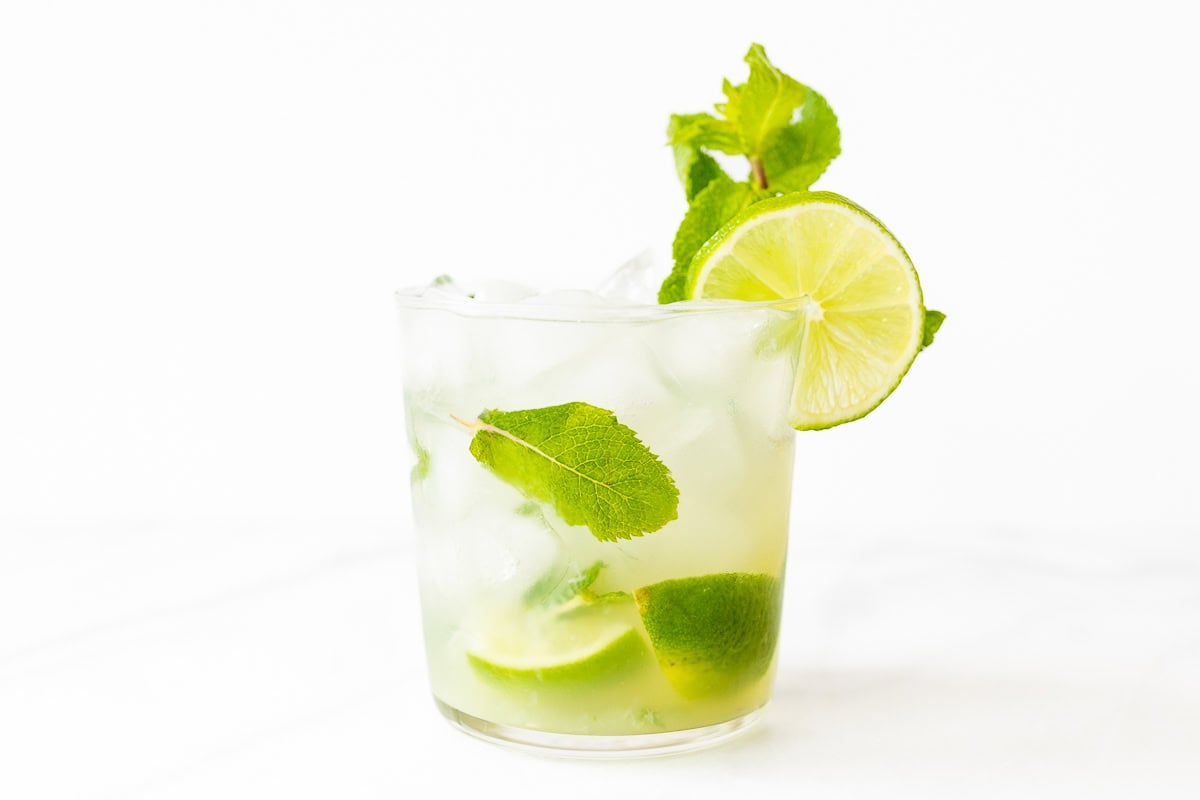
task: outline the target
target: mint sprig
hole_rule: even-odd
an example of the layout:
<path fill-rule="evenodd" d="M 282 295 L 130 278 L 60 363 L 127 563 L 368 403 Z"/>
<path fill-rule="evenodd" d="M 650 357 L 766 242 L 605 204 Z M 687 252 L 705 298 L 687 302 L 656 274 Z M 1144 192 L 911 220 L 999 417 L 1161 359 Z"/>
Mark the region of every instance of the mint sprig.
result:
<path fill-rule="evenodd" d="M 753 44 L 744 59 L 750 67 L 750 74 L 746 83 L 735 87 L 725 81 L 724 88 L 727 98 L 723 108 L 724 115 L 737 131 L 743 153 L 750 159 L 756 188 L 765 189 L 768 184 L 766 180 L 758 180 L 763 152 L 770 139 L 791 122 L 794 112 L 805 102 L 807 87 L 777 69 L 769 60 L 761 45 Z"/>
<path fill-rule="evenodd" d="M 685 299 L 686 280 L 691 261 L 702 244 L 745 207 L 779 193 L 808 190 L 840 152 L 840 133 L 836 116 L 823 96 L 774 67 L 761 44 L 752 44 L 745 58 L 751 73 L 744 84 L 723 83 L 724 102 L 714 105 L 715 113 L 672 115 L 667 132 L 689 207 L 673 243 L 673 270 L 660 289 L 659 303 L 670 303 Z M 745 157 L 749 163 L 745 181 L 734 181 L 721 167 L 713 153 Z"/>
<path fill-rule="evenodd" d="M 613 412 L 580 401 L 545 408 L 508 412 L 496 410 L 483 411 L 475 421 L 457 420 L 475 432 L 469 450 L 481 464 L 531 498 L 549 504 L 568 525 L 585 525 L 599 541 L 627 539 L 655 531 L 676 518 L 679 494 L 670 473 L 655 454 L 641 442 L 634 431 L 619 422 Z"/>
<path fill-rule="evenodd" d="M 748 182 L 735 182 L 722 172 L 708 183 L 691 202 L 672 244 L 673 269 L 660 288 L 659 303 L 668 303 L 684 299 L 687 279 L 691 261 L 700 247 L 728 221 L 754 200 L 754 192 Z"/>

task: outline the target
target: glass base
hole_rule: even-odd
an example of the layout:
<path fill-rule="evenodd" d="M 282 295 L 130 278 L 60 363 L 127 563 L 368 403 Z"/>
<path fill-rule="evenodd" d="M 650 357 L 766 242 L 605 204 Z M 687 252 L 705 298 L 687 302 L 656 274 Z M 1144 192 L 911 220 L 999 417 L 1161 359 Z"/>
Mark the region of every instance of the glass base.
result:
<path fill-rule="evenodd" d="M 763 715 L 765 705 L 729 721 L 703 727 L 659 733 L 624 735 L 583 735 L 548 732 L 521 728 L 491 722 L 469 715 L 442 702 L 435 697 L 435 702 L 441 714 L 456 727 L 475 737 L 491 743 L 535 754 L 567 758 L 596 759 L 619 759 L 652 757 L 688 752 L 721 744 L 747 730 Z"/>

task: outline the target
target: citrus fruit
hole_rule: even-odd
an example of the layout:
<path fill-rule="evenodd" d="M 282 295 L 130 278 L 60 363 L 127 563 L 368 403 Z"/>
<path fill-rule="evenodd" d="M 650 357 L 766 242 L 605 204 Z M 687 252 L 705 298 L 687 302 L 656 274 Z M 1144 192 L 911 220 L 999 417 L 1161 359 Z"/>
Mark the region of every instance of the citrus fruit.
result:
<path fill-rule="evenodd" d="M 605 615 L 574 616 L 568 621 L 550 623 L 538 630 L 513 631 L 511 637 L 493 634 L 486 643 L 467 652 L 468 660 L 477 672 L 495 681 L 510 685 L 531 688 L 573 687 L 598 684 L 615 679 L 649 662 L 644 638 L 634 625 Z"/>
<path fill-rule="evenodd" d="M 782 594 L 779 581 L 766 574 L 724 573 L 668 580 L 637 589 L 634 595 L 660 667 L 674 687 L 686 697 L 700 697 L 731 690 L 754 682 L 768 671 L 774 653 L 779 625 Z"/>
<path fill-rule="evenodd" d="M 728 298 L 750 301 L 795 300 L 801 311 L 794 340 L 797 359 L 796 379 L 788 419 L 797 430 L 822 429 L 860 418 L 878 406 L 900 382 L 921 347 L 925 314 L 917 273 L 901 245 L 876 218 L 844 197 L 828 192 L 798 192 L 769 199 L 750 206 L 708 240 L 691 262 L 687 288 L 689 299 Z"/>

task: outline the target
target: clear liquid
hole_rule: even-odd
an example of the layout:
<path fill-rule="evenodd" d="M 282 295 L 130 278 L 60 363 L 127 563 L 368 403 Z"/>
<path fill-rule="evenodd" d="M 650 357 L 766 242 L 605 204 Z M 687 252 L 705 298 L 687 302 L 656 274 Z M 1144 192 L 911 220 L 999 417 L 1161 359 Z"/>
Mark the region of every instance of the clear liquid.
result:
<path fill-rule="evenodd" d="M 757 310 L 614 324 L 463 318 L 445 311 L 411 311 L 404 317 L 408 353 L 428 342 L 406 365 L 406 403 L 410 441 L 418 454 L 411 488 L 419 542 L 419 574 L 428 663 L 434 695 L 445 704 L 480 719 L 525 729 L 571 734 L 624 735 L 691 729 L 735 719 L 760 707 L 769 699 L 775 660 L 760 676 L 699 696 L 679 690 L 656 656 L 635 602 L 616 602 L 603 611 L 606 624 L 633 629 L 643 641 L 618 666 L 585 678 L 507 680 L 479 667 L 472 655 L 497 653 L 550 661 L 576 646 L 584 647 L 595 625 L 530 600 L 537 587 L 603 562 L 592 593 L 629 593 L 664 580 L 729 573 L 768 575 L 782 582 L 786 554 L 794 439 L 784 417 L 793 376 L 789 357 L 764 346 L 772 325 L 787 317 L 776 310 Z M 680 494 L 678 518 L 656 532 L 620 542 L 599 542 L 587 528 L 567 525 L 545 504 L 534 504 L 477 462 L 468 451 L 471 433 L 452 418 L 471 419 L 485 409 L 517 410 L 580 401 L 611 410 L 669 467 Z"/>

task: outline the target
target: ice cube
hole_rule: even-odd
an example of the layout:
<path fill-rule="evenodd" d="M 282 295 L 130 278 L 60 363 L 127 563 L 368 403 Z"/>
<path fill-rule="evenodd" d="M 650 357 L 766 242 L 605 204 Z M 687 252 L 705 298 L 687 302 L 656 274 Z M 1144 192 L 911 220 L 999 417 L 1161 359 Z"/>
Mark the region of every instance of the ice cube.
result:
<path fill-rule="evenodd" d="M 656 364 L 637 327 L 619 325 L 577 325 L 563 323 L 544 326 L 544 330 L 533 330 L 525 352 L 500 354 L 500 359 L 515 359 L 525 355 L 524 374 L 520 381 L 504 381 L 503 394 L 507 403 L 513 408 L 533 408 L 579 401 L 613 411 L 623 423 L 629 424 L 628 415 L 645 407 L 675 403 L 673 396 L 655 376 Z"/>
<path fill-rule="evenodd" d="M 479 370 L 480 355 L 474 345 L 474 329 L 480 321 L 460 315 L 446 307 L 405 308 L 400 316 L 401 344 L 406 390 L 414 394 L 434 396 L 462 390 L 473 382 Z M 462 304 L 463 300 L 447 296 L 440 298 L 434 297 L 433 302 Z"/>
<path fill-rule="evenodd" d="M 596 292 L 580 289 L 557 289 L 527 298 L 523 304 L 534 306 L 575 306 L 592 307 L 608 305 L 609 301 L 603 296 Z"/>
<path fill-rule="evenodd" d="M 764 325 L 775 318 L 778 312 L 758 307 L 738 310 L 699 311 L 672 318 L 642 331 L 650 354 L 654 380 L 674 397 L 661 404 L 665 412 L 649 418 L 646 429 L 661 439 L 661 448 L 681 464 L 709 464 L 724 461 L 727 467 L 740 468 L 754 464 L 755 456 L 745 452 L 747 447 L 783 437 L 790 430 L 785 423 L 791 380 L 791 369 L 786 352 L 762 352 L 761 335 Z"/>
<path fill-rule="evenodd" d="M 597 292 L 611 302 L 634 304 L 652 304 L 656 302 L 658 284 L 667 272 L 659 268 L 653 251 L 648 249 L 639 253 L 620 266 L 599 285 Z"/>
<path fill-rule="evenodd" d="M 531 509 L 520 500 L 501 506 L 478 506 L 450 525 L 423 525 L 419 531 L 421 581 L 425 591 L 436 592 L 435 602 L 461 608 L 479 603 L 504 604 L 518 602 L 539 580 L 552 571 L 565 572 L 567 556 L 561 539 L 536 508 Z"/>
<path fill-rule="evenodd" d="M 754 359 L 754 350 L 759 330 L 767 318 L 764 310 L 746 309 L 742 310 L 697 310 L 675 316 L 643 331 L 648 347 L 653 352 L 658 378 L 684 397 L 707 397 L 714 392 L 729 392 Z M 700 303 L 687 303 L 691 307 Z"/>
<path fill-rule="evenodd" d="M 444 274 L 435 278 L 425 287 L 416 293 L 423 299 L 436 301 L 441 300 L 458 301 L 471 299 L 469 290 L 457 283 L 453 277 Z"/>
<path fill-rule="evenodd" d="M 409 436 L 422 468 L 413 475 L 412 496 L 418 523 L 451 528 L 462 523 L 476 505 L 506 508 L 519 504 L 520 494 L 516 489 L 499 480 L 474 458 L 469 449 L 474 432 L 450 415 L 471 421 L 483 408 L 442 405 L 440 397 L 428 398 L 412 396 L 409 412 L 410 424 Z M 421 405 L 433 399 L 434 405 Z"/>
<path fill-rule="evenodd" d="M 473 432 L 444 412 L 415 407 L 411 409 L 410 437 L 418 451 L 425 453 L 412 477 L 413 508 L 424 565 L 428 566 L 431 584 L 444 599 L 464 599 L 477 592 L 493 592 L 509 600 L 531 585 L 562 557 L 562 545 L 556 530 L 547 523 L 538 506 L 529 502 L 516 488 L 502 480 L 475 459 L 469 450 Z M 470 417 L 479 410 L 464 413 Z"/>
<path fill-rule="evenodd" d="M 536 295 L 537 291 L 533 288 L 513 281 L 497 280 L 480 281 L 474 295 L 474 300 L 483 303 L 520 303 Z"/>

